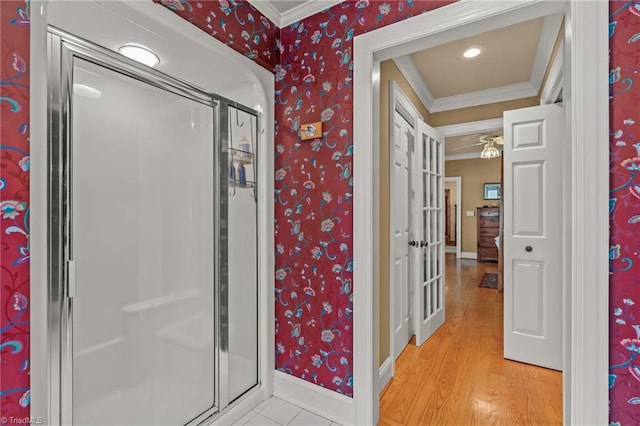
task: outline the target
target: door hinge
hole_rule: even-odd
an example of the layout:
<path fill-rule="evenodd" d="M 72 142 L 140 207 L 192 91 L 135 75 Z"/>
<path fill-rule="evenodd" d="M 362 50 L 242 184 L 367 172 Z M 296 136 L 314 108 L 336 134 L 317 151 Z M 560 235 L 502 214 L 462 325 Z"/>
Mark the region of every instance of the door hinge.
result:
<path fill-rule="evenodd" d="M 66 296 L 69 298 L 74 298 L 76 294 L 76 266 L 74 260 L 67 260 L 67 289 Z"/>

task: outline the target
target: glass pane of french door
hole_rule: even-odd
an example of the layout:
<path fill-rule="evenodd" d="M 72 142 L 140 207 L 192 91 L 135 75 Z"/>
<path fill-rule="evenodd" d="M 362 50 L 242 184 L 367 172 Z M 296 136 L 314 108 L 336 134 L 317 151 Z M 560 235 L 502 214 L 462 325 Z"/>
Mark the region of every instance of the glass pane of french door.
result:
<path fill-rule="evenodd" d="M 443 293 L 442 265 L 443 233 L 443 202 L 442 198 L 443 182 L 442 157 L 443 148 L 440 141 L 423 134 L 422 181 L 424 185 L 423 210 L 423 234 L 428 246 L 423 248 L 422 264 L 423 274 L 423 280 L 422 289 L 425 306 L 423 311 L 425 321 L 441 309 Z"/>
<path fill-rule="evenodd" d="M 75 58 L 73 67 L 71 184 L 72 188 L 71 217 L 72 253 L 77 269 L 77 293 L 73 299 L 72 348 L 73 374 L 73 420 L 75 425 L 183 425 L 214 405 L 215 341 L 214 324 L 214 108 L 175 94 L 87 61 Z"/>

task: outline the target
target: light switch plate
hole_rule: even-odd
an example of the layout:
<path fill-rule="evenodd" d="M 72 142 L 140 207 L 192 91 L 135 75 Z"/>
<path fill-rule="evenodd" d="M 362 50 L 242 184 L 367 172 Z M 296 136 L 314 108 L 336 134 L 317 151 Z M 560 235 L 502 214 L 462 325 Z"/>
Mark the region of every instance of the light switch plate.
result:
<path fill-rule="evenodd" d="M 300 128 L 300 139 L 305 140 L 316 139 L 322 137 L 322 121 L 312 123 L 302 124 Z"/>
<path fill-rule="evenodd" d="M 470 217 L 475 215 L 475 211 L 471 210 L 473 211 L 466 211 L 466 216 Z"/>

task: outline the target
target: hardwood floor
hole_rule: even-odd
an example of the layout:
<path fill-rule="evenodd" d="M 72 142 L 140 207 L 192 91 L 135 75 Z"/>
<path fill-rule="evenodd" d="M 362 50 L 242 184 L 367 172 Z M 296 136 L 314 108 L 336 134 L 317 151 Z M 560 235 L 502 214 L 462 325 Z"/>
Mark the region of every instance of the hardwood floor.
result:
<path fill-rule="evenodd" d="M 470 260 L 456 260 L 454 255 L 446 255 L 446 322 L 420 349 L 412 341 L 398 358 L 395 376 L 380 399 L 380 425 L 546 425 L 562 423 L 562 373 L 555 371 L 506 360 L 502 356 L 503 323 L 502 318 L 503 295 L 496 290 L 477 287 L 484 272 L 497 272 L 497 264 L 480 263 Z"/>

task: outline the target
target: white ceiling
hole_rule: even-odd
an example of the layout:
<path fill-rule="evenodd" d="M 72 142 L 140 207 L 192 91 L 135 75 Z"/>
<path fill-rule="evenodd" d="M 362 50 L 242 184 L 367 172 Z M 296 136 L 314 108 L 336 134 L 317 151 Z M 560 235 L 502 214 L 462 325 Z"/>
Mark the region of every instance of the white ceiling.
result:
<path fill-rule="evenodd" d="M 557 14 L 486 32 L 473 37 L 458 40 L 393 59 L 430 112 L 439 112 L 529 97 L 537 96 L 540 91 L 544 75 L 550 62 L 562 21 L 562 15 Z M 480 47 L 483 52 L 477 57 L 470 59 L 463 58 L 462 53 L 469 47 Z"/>
<path fill-rule="evenodd" d="M 543 22 L 543 17 L 534 20 L 490 31 L 477 36 L 458 40 L 411 54 L 410 58 L 414 63 L 432 95 L 436 99 L 508 85 L 529 82 L 531 76 Z M 463 52 L 472 47 L 480 48 L 483 52 L 475 58 L 468 59 L 463 57 Z"/>

